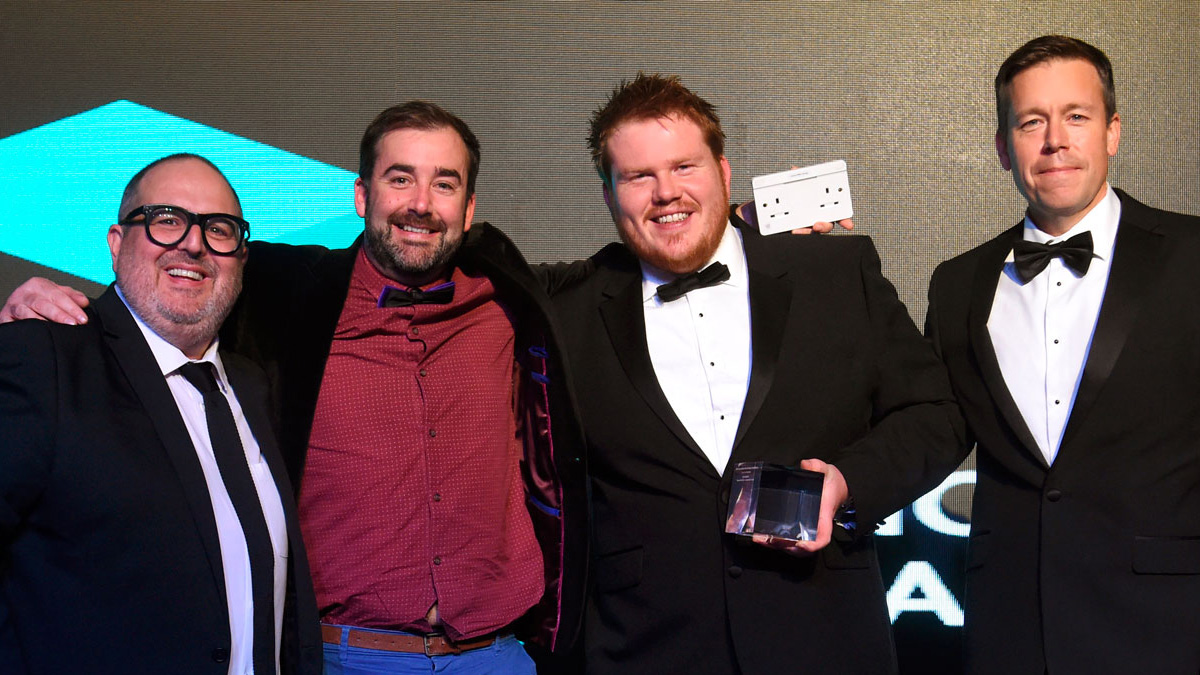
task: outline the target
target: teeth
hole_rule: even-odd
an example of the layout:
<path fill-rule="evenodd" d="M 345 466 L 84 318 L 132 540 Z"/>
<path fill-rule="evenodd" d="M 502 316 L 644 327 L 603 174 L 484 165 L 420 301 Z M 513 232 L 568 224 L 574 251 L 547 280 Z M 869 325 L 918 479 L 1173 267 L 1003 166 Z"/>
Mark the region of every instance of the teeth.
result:
<path fill-rule="evenodd" d="M 681 212 L 656 218 L 655 221 L 661 224 L 673 223 L 681 221 L 687 218 L 689 214 Z"/>
<path fill-rule="evenodd" d="M 173 268 L 166 271 L 169 275 L 177 277 L 183 277 L 198 281 L 203 279 L 202 275 L 197 272 L 189 270 L 177 268 Z"/>
<path fill-rule="evenodd" d="M 405 231 L 424 234 L 430 233 L 434 230 L 407 225 L 403 225 L 402 228 Z"/>

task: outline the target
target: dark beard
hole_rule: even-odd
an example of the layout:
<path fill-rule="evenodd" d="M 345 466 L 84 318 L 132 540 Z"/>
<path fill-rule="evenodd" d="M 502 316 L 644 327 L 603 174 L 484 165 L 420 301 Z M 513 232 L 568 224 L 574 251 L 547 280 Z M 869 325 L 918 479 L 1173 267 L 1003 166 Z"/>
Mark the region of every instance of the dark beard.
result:
<path fill-rule="evenodd" d="M 451 262 L 461 243 L 461 236 L 452 238 L 447 227 L 435 216 L 419 217 L 408 214 L 391 214 L 385 228 L 379 229 L 367 226 L 364 233 L 364 245 L 369 256 L 386 276 L 396 281 L 412 285 L 419 285 L 428 277 L 441 275 Z M 392 227 L 409 225 L 431 229 L 442 234 L 436 246 L 431 250 L 406 250 L 392 239 Z"/>

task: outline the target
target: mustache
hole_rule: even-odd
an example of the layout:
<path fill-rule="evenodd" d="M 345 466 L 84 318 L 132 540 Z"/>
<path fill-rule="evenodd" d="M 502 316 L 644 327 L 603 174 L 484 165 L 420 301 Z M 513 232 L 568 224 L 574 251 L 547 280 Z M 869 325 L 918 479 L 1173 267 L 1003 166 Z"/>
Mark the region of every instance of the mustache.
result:
<path fill-rule="evenodd" d="M 209 255 L 194 256 L 188 252 L 183 250 L 176 249 L 162 255 L 158 260 L 158 268 L 164 269 L 172 264 L 179 263 L 184 263 L 202 268 L 206 276 L 213 277 L 217 276 L 218 270 L 216 263 Z"/>
<path fill-rule="evenodd" d="M 389 215 L 387 220 L 390 226 L 410 226 L 428 229 L 435 231 L 445 231 L 446 229 L 444 221 L 434 213 L 422 215 L 414 214 L 409 211 L 396 211 Z"/>

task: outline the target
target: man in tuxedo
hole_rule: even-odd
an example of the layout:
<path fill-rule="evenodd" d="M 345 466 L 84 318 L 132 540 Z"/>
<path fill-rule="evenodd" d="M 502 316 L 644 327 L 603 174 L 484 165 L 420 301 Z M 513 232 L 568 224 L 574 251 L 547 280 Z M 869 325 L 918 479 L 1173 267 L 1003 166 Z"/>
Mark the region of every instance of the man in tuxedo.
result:
<path fill-rule="evenodd" d="M 87 325 L 67 326 L 27 320 L 0 327 L 0 637 L 0 660 L 6 673 L 276 673 L 319 673 L 321 666 L 314 600 L 289 482 L 268 421 L 266 378 L 249 362 L 218 350 L 217 331 L 239 295 L 248 233 L 235 192 L 215 166 L 196 155 L 171 155 L 149 165 L 131 179 L 108 237 L 117 282 L 89 307 Z"/>
<path fill-rule="evenodd" d="M 713 107 L 672 77 L 641 75 L 621 85 L 593 117 L 590 144 L 606 200 L 623 244 L 612 244 L 588 260 L 588 275 L 554 296 L 586 432 L 593 515 L 592 592 L 584 630 L 584 657 L 589 673 L 667 673 L 894 672 L 896 667 L 884 592 L 871 535 L 877 523 L 933 486 L 953 469 L 964 445 L 962 423 L 944 371 L 882 273 L 873 245 L 866 237 L 762 237 L 729 209 L 730 166 L 723 154 L 724 135 Z M 752 543 L 724 533 L 733 466 L 744 461 L 773 462 L 823 472 L 825 479 L 817 541 L 796 543 L 757 536 Z"/>
<path fill-rule="evenodd" d="M 975 491 L 965 597 L 967 670 L 972 673 L 1196 673 L 1200 664 L 1200 442 L 1200 306 L 1195 299 L 1200 280 L 1200 219 L 1150 208 L 1107 184 L 1108 161 L 1118 150 L 1121 131 L 1110 60 L 1097 48 L 1069 37 L 1045 35 L 1018 48 L 1001 66 L 995 81 L 998 157 L 1029 204 L 1023 221 L 982 245 L 940 265 L 931 280 L 926 332 L 946 365 L 978 453 L 978 481 Z"/>

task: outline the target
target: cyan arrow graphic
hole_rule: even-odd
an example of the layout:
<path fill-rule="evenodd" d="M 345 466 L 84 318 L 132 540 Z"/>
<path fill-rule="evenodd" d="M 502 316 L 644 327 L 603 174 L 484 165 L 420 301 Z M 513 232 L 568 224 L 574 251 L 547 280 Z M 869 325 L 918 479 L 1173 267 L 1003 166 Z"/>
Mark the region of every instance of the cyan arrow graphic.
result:
<path fill-rule="evenodd" d="M 352 172 L 121 99 L 101 107 L 0 139 L 0 251 L 107 285 L 113 278 L 110 255 L 104 239 L 108 226 L 118 219 L 117 210 L 124 185 L 139 169 L 159 157 L 183 151 L 202 155 L 220 167 L 237 191 L 254 239 L 339 247 L 348 245 L 362 230 L 362 220 L 355 214 Z"/>

